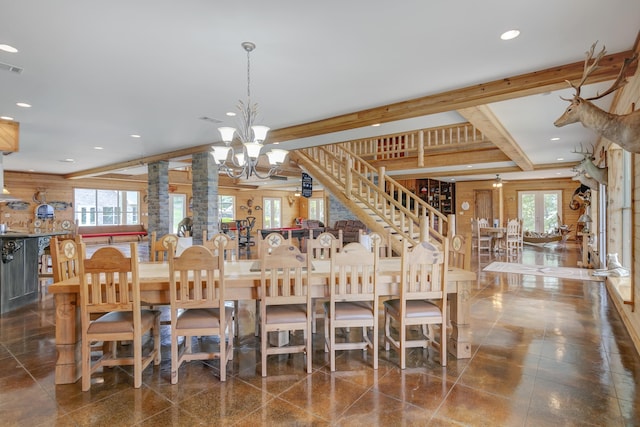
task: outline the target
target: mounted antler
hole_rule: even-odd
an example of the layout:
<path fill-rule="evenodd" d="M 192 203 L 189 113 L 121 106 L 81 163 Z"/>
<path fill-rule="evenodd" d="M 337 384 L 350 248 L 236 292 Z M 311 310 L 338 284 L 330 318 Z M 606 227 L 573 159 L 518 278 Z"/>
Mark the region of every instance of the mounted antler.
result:
<path fill-rule="evenodd" d="M 606 53 L 605 45 L 593 61 L 591 65 L 589 65 L 589 61 L 593 58 L 594 51 L 597 44 L 597 40 L 586 53 L 587 57 L 585 58 L 583 75 L 580 81 L 577 86 L 572 83 L 568 80 L 566 80 L 571 87 L 575 89 L 576 93 L 574 96 L 574 99 L 580 96 L 580 92 L 581 88 L 584 84 L 592 72 L 596 70 L 602 58 Z M 570 99 L 560 97 L 564 100 L 570 101 Z"/>
<path fill-rule="evenodd" d="M 632 57 L 625 59 L 618 76 L 609 89 L 602 93 L 590 98 L 584 98 L 580 97 L 581 88 L 589 77 L 597 68 L 600 61 L 606 52 L 604 46 L 594 59 L 596 42 L 591 47 L 585 60 L 583 75 L 579 83 L 575 85 L 568 81 L 569 85 L 574 88 L 576 93 L 572 99 L 561 98 L 571 103 L 562 115 L 553 124 L 558 127 L 577 122 L 581 122 L 584 126 L 593 130 L 600 135 L 618 144 L 629 152 L 640 153 L 640 110 L 624 115 L 619 115 L 606 112 L 589 101 L 601 98 L 617 90 L 626 84 L 626 76 L 627 70 L 638 57 L 637 51 Z"/>
<path fill-rule="evenodd" d="M 580 147 L 580 151 L 577 151 L 575 148 L 572 152 L 572 153 L 584 155 L 583 156 L 585 159 L 588 158 L 592 160 L 594 159 L 593 154 L 595 150 L 595 148 L 592 143 L 592 151 L 584 151 L 582 144 L 581 142 Z"/>

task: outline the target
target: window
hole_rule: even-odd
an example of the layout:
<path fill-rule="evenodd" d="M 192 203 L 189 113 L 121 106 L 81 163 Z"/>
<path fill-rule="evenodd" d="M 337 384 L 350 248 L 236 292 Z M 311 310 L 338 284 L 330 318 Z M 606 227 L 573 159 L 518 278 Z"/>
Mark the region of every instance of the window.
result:
<path fill-rule="evenodd" d="M 219 220 L 222 222 L 232 222 L 235 218 L 235 196 L 223 195 L 218 195 L 218 200 Z"/>
<path fill-rule="evenodd" d="M 139 214 L 140 210 L 139 205 L 139 192 L 135 191 L 107 190 L 89 189 L 74 189 L 74 196 L 75 220 L 82 226 L 101 225 L 139 224 L 140 219 Z"/>
<path fill-rule="evenodd" d="M 282 227 L 281 222 L 281 211 L 282 213 L 281 204 L 281 198 L 263 198 L 263 228 L 277 228 Z"/>
<path fill-rule="evenodd" d="M 324 198 L 310 198 L 309 200 L 308 215 L 309 219 L 318 220 L 324 223 Z"/>
<path fill-rule="evenodd" d="M 562 194 L 560 190 L 551 190 L 549 191 L 523 191 L 519 193 L 518 205 L 519 217 L 523 219 L 523 228 L 525 231 L 542 232 L 553 232 L 555 228 L 559 227 L 561 219 L 559 216 L 561 211 L 559 206 L 562 206 Z"/>
<path fill-rule="evenodd" d="M 170 219 L 170 228 L 172 231 L 172 233 L 177 233 L 179 224 L 186 216 L 187 211 L 186 200 L 186 194 L 169 194 L 169 206 L 172 207 Z"/>

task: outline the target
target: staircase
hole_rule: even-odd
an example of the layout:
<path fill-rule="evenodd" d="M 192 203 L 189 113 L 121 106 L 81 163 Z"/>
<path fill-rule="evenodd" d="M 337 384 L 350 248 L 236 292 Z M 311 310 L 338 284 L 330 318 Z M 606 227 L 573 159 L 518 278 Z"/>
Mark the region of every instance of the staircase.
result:
<path fill-rule="evenodd" d="M 305 148 L 290 152 L 290 157 L 305 169 L 372 231 L 379 232 L 391 231 L 393 250 L 397 253 L 402 252 L 402 241 L 407 238 L 412 245 L 425 240 L 431 240 L 441 244 L 448 233 L 449 222 L 448 218 L 415 195 L 385 173 L 384 166 L 376 169 L 349 149 L 348 142 L 329 145 Z"/>

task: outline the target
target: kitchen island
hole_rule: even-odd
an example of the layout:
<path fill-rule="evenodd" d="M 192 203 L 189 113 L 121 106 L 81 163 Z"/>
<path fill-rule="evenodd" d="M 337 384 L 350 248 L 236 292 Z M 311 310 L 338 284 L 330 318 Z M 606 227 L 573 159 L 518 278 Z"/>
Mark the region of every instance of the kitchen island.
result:
<path fill-rule="evenodd" d="M 48 245 L 52 235 L 67 235 L 69 231 L 46 231 L 34 230 L 25 232 L 19 231 L 8 231 L 0 234 L 0 249 L 1 253 L 0 268 L 0 314 L 14 310 L 39 299 L 38 262 L 39 258 Z"/>

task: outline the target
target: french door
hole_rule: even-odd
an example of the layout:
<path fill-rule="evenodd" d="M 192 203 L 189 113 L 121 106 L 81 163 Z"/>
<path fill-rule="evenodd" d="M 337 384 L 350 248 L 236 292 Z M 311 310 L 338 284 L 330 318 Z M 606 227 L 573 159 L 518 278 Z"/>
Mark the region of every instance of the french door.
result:
<path fill-rule="evenodd" d="M 560 218 L 562 202 L 562 194 L 561 190 L 546 190 L 544 191 L 522 191 L 518 192 L 518 210 L 519 216 L 523 221 L 523 228 L 526 231 L 541 232 L 552 232 L 555 228 L 559 227 L 562 219 Z"/>

